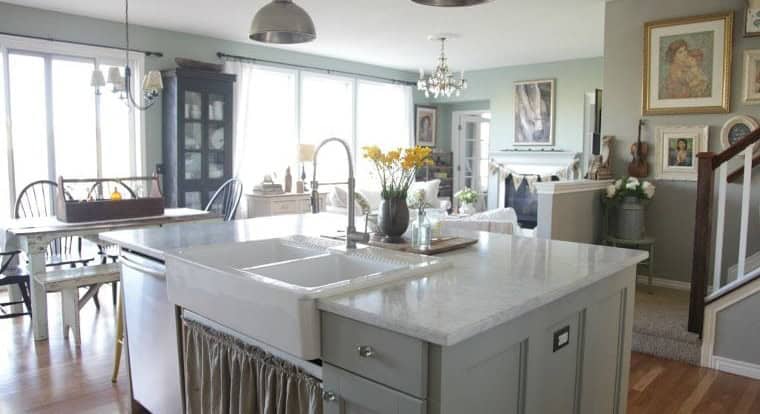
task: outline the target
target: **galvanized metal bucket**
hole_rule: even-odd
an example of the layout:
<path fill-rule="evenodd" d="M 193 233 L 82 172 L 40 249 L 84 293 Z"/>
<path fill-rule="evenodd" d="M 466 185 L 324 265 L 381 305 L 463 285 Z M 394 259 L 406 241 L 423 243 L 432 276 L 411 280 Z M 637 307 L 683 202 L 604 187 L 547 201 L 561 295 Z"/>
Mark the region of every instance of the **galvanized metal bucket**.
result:
<path fill-rule="evenodd" d="M 618 206 L 617 223 L 617 229 L 616 236 L 621 239 L 632 240 L 639 240 L 643 238 L 645 234 L 645 207 L 643 202 L 639 199 L 635 197 L 625 197 Z"/>

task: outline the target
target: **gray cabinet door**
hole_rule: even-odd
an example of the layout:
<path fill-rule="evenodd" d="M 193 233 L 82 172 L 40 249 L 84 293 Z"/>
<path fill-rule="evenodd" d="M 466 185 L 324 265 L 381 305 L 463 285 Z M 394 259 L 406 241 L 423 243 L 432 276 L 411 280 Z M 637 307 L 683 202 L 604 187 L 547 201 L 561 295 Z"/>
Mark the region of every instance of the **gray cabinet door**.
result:
<path fill-rule="evenodd" d="M 323 367 L 323 382 L 325 393 L 324 414 L 424 414 L 426 410 L 425 402 L 400 392 L 396 391 L 333 366 L 325 363 Z"/>

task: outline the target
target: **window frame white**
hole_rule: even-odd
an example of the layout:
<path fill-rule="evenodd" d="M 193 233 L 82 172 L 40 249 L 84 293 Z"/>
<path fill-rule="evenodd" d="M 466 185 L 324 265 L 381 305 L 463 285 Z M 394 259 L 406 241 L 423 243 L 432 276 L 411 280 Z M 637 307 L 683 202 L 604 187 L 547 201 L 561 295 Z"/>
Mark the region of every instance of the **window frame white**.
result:
<path fill-rule="evenodd" d="M 16 194 L 20 189 L 16 188 L 14 170 L 13 138 L 10 113 L 11 109 L 10 103 L 11 95 L 9 54 L 24 54 L 44 57 L 47 66 L 55 59 L 79 60 L 92 61 L 96 69 L 106 65 L 123 67 L 126 56 L 136 79 L 141 79 L 145 71 L 145 55 L 140 52 L 130 52 L 126 55 L 125 50 L 38 39 L 26 38 L 8 35 L 0 35 L 0 52 L 3 64 L 0 68 L 0 74 L 3 78 L 3 102 L 2 106 L 5 132 L 5 147 L 0 153 L 6 159 L 8 170 L 8 193 L 10 206 L 14 205 Z M 131 175 L 141 175 L 146 172 L 147 152 L 147 138 L 145 120 L 145 113 L 129 107 L 129 163 Z M 46 79 L 46 97 L 48 117 L 48 170 L 52 180 L 55 173 L 55 145 L 51 130 L 52 112 L 50 105 L 52 101 L 52 87 L 50 79 Z M 98 176 L 101 172 L 102 164 L 100 157 L 101 140 L 100 97 L 95 97 L 95 130 L 96 148 L 98 156 L 97 165 Z M 139 103 L 142 104 L 142 95 L 136 92 Z M 46 67 L 46 76 L 50 77 L 50 68 Z M 110 93 L 105 86 L 102 93 Z M 140 82 L 135 82 L 135 88 L 139 87 Z"/>
<path fill-rule="evenodd" d="M 361 154 L 361 150 L 358 146 L 358 125 L 359 93 L 359 84 L 363 82 L 387 85 L 392 85 L 407 88 L 408 101 L 407 138 L 406 143 L 410 146 L 414 144 L 413 92 L 410 85 L 397 82 L 383 81 L 359 75 L 352 76 L 344 74 L 336 74 L 325 71 L 302 69 L 285 65 L 268 64 L 243 61 L 257 69 L 290 73 L 295 75 L 295 117 L 296 139 L 297 144 L 303 143 L 303 130 L 302 115 L 303 107 L 302 103 L 304 75 L 346 81 L 350 81 L 352 86 L 351 137 L 338 137 L 348 141 L 351 148 L 352 161 L 356 169 L 358 158 Z"/>

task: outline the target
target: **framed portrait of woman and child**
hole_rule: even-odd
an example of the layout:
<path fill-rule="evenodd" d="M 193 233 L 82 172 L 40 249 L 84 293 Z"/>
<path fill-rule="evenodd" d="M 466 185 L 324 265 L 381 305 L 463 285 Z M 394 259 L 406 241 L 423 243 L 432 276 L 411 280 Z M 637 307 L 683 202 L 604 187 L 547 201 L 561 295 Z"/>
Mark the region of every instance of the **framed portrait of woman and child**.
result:
<path fill-rule="evenodd" d="M 733 19 L 733 12 L 649 22 L 645 25 L 644 58 L 643 115 L 703 113 L 722 113 L 729 112 L 730 101 Z"/>

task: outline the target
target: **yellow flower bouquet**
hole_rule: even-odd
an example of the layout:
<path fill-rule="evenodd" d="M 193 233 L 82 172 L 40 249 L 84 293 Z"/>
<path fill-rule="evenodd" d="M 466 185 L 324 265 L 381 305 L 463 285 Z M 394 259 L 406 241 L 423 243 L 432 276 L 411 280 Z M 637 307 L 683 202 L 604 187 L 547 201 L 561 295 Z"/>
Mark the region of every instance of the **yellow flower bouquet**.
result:
<path fill-rule="evenodd" d="M 363 147 L 364 158 L 370 160 L 374 165 L 381 183 L 382 189 L 381 195 L 383 199 L 406 199 L 408 190 L 415 179 L 417 169 L 427 165 L 432 165 L 434 161 L 430 158 L 431 148 L 418 146 L 404 149 L 400 148 L 388 151 L 384 153 L 378 146 Z"/>

